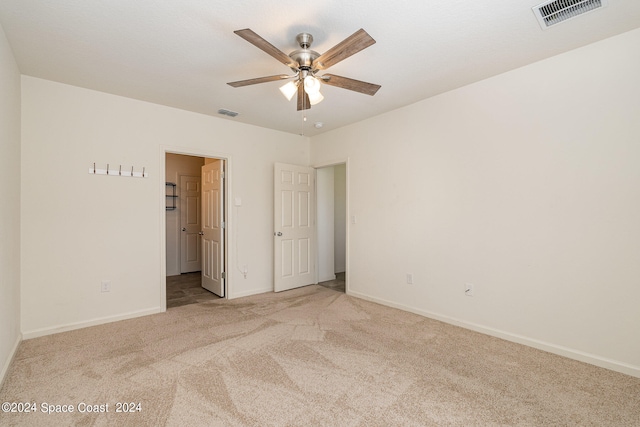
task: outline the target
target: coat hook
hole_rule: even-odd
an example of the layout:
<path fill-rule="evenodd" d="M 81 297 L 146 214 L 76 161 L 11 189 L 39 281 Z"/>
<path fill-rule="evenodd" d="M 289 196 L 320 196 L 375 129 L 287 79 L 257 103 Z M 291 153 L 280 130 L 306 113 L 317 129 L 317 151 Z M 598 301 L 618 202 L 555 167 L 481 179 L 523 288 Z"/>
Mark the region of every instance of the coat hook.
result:
<path fill-rule="evenodd" d="M 93 166 L 93 173 L 96 174 L 96 165 L 94 161 Z"/>
<path fill-rule="evenodd" d="M 109 164 L 107 164 L 106 171 L 106 175 L 109 175 Z"/>
<path fill-rule="evenodd" d="M 122 167 L 120 164 L 119 169 L 119 176 L 121 176 L 122 175 L 121 170 L 122 172 Z"/>
<path fill-rule="evenodd" d="M 143 167 L 142 177 L 144 178 L 145 176 L 145 167 Z"/>
<path fill-rule="evenodd" d="M 131 177 L 135 176 L 134 175 L 134 168 L 132 165 L 131 170 Z"/>

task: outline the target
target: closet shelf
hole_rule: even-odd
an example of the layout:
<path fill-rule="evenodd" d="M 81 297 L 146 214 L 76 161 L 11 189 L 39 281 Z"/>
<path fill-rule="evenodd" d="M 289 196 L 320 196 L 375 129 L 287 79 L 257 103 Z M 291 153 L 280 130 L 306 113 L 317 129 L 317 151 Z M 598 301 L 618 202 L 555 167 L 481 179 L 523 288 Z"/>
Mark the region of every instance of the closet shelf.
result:
<path fill-rule="evenodd" d="M 175 210 L 176 208 L 176 200 L 178 197 L 176 194 L 176 184 L 171 182 L 166 182 L 167 191 L 171 191 L 171 194 L 167 194 L 165 195 L 167 200 L 166 206 L 166 210 Z"/>

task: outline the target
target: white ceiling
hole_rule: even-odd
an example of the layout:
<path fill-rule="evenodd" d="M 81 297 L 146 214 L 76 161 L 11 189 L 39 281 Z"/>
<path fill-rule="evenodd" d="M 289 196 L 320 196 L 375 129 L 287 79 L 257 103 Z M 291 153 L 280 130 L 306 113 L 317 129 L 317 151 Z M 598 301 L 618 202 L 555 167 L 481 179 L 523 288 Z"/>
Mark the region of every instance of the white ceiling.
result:
<path fill-rule="evenodd" d="M 229 120 L 310 136 L 350 124 L 557 54 L 636 28 L 640 26 L 640 0 L 609 0 L 608 6 L 545 30 L 541 29 L 531 9 L 543 0 L 415 0 L 396 2 L 377 0 L 351 0 L 307 2 L 284 0 L 270 2 L 246 0 L 0 0 L 0 22 L 12 48 L 21 73 L 32 76 L 210 115 Z M 378 43 L 329 68 L 331 73 L 382 85 L 374 97 L 325 85 L 322 90 L 326 100 L 306 111 L 307 121 L 303 128 L 303 114 L 296 111 L 295 99 L 289 102 L 278 91 L 280 81 L 232 89 L 227 82 L 290 72 L 286 66 L 234 34 L 233 30 L 250 28 L 287 54 L 296 48 L 295 35 L 304 31 L 314 35 L 312 49 L 322 53 L 363 27 Z M 221 107 L 241 114 L 232 119 L 216 113 Z M 326 124 L 320 131 L 312 126 L 317 120 Z"/>

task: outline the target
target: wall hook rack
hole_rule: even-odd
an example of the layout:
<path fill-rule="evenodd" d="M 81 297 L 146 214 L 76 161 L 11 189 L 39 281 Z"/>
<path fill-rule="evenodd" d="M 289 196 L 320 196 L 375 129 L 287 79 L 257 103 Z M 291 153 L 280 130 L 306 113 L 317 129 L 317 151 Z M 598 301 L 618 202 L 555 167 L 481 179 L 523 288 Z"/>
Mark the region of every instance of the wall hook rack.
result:
<path fill-rule="evenodd" d="M 146 167 L 142 167 L 142 171 L 135 171 L 133 166 L 130 167 L 130 169 L 121 165 L 117 168 L 110 168 L 110 164 L 106 164 L 106 168 L 102 169 L 103 168 L 96 167 L 95 161 L 92 166 L 88 170 L 88 174 L 99 175 L 119 176 L 124 177 L 132 177 L 147 178 L 150 176 L 146 171 Z"/>

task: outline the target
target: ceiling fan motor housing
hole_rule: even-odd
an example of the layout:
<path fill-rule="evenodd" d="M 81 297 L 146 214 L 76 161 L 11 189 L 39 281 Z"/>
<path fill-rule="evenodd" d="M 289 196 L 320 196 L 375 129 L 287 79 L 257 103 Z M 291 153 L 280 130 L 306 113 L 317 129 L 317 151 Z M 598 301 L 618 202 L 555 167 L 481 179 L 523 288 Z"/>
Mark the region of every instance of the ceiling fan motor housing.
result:
<path fill-rule="evenodd" d="M 300 49 L 294 51 L 289 54 L 289 57 L 294 60 L 298 63 L 301 69 L 311 69 L 313 61 L 321 55 L 313 50 L 305 49 Z"/>
<path fill-rule="evenodd" d="M 309 49 L 313 40 L 312 34 L 306 33 L 301 33 L 296 36 L 296 40 L 301 48 L 290 53 L 289 57 L 298 63 L 301 69 L 311 69 L 313 61 L 321 55 L 319 53 Z"/>

